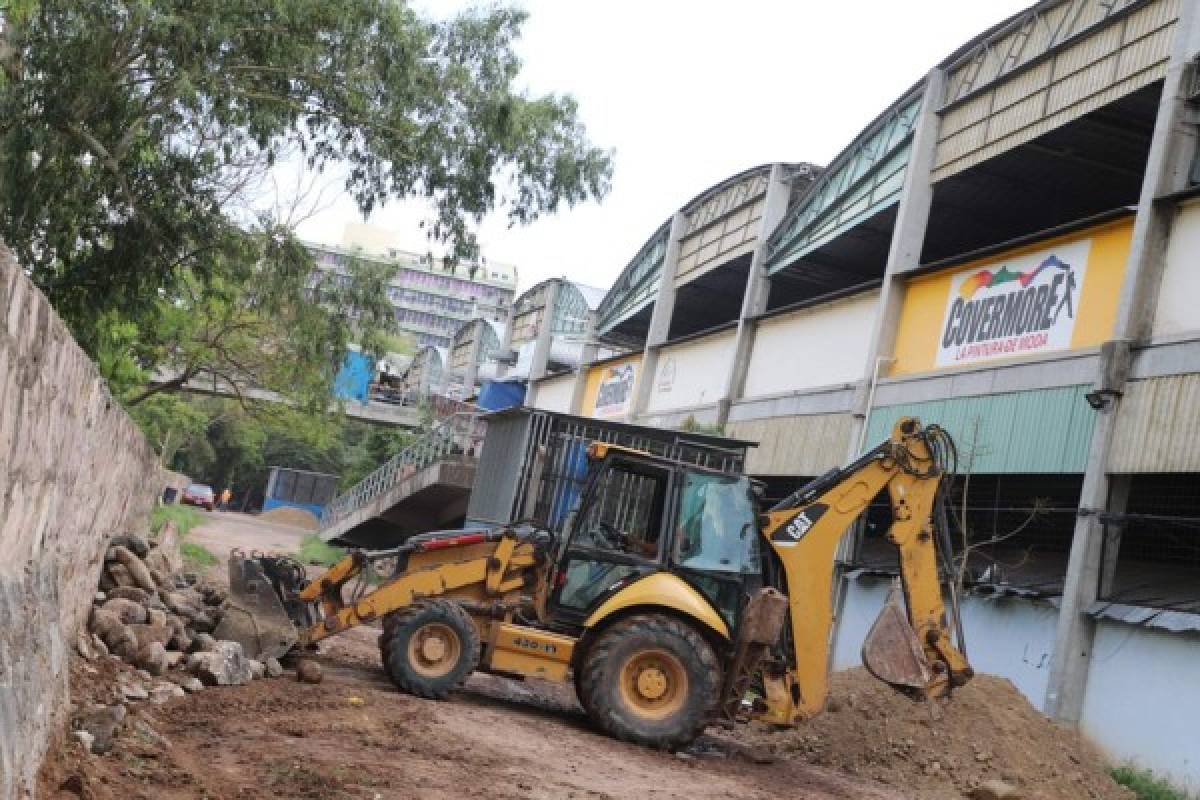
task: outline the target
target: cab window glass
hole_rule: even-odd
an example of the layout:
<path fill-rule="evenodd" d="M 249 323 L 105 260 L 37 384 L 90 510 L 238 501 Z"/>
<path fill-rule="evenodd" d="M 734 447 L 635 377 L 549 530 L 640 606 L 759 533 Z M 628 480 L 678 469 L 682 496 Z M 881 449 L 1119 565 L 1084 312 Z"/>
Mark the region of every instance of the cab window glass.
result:
<path fill-rule="evenodd" d="M 675 562 L 681 566 L 701 571 L 739 573 L 759 573 L 760 568 L 755 511 L 749 483 L 746 478 L 700 473 L 685 473 L 680 500 L 679 529 L 675 545 Z"/>
<path fill-rule="evenodd" d="M 660 539 L 662 511 L 666 488 L 666 474 L 658 471 L 651 472 L 637 471 L 616 463 L 600 476 L 589 508 L 576 528 L 574 544 L 649 558 L 657 558 Z"/>

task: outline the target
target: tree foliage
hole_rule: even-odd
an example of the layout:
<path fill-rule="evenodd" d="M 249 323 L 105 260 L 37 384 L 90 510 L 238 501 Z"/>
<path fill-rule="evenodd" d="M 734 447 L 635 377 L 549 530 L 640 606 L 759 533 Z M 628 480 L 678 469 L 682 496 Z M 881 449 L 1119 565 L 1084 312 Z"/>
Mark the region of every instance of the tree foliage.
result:
<path fill-rule="evenodd" d="M 425 197 L 434 209 L 428 233 L 460 257 L 476 253 L 470 225 L 491 211 L 503 211 L 514 224 L 605 193 L 610 173 L 609 155 L 589 145 L 570 97 L 534 97 L 513 88 L 520 64 L 512 49 L 525 14 L 504 8 L 470 11 L 446 20 L 428 19 L 398 0 L 21 0 L 5 8 L 0 43 L 0 233 L 87 349 L 117 384 L 168 380 L 161 366 L 186 370 L 202 362 L 226 372 L 242 372 L 321 394 L 350 335 L 375 335 L 370 310 L 355 305 L 378 276 L 366 274 L 351 287 L 304 285 L 314 264 L 278 219 L 261 216 L 254 203 L 255 183 L 282 159 L 301 159 L 310 170 L 333 169 L 345 176 L 345 188 L 364 214 L 395 197 Z M 327 303 L 324 313 L 304 306 L 314 287 Z M 247 343 L 256 336 L 269 343 L 253 358 Z"/>
<path fill-rule="evenodd" d="M 162 463 L 218 490 L 231 487 L 239 505 L 248 499 L 251 510 L 260 507 L 271 465 L 338 475 L 340 489 L 348 488 L 407 446 L 416 434 L 402 430 L 381 428 L 333 414 L 308 412 L 276 403 L 250 403 L 248 407 L 232 399 L 192 397 L 163 392 L 154 395 L 130 410 L 161 457 Z"/>
<path fill-rule="evenodd" d="M 370 354 L 382 355 L 394 337 L 394 315 L 385 290 L 396 269 L 391 265 L 351 258 L 339 273 L 312 270 L 307 251 L 284 230 L 272 236 L 262 235 L 253 240 L 266 243 L 250 258 L 229 263 L 205 282 L 189 270 L 182 273 L 175 292 L 155 298 L 154 324 L 141 335 L 140 363 L 155 364 L 156 373 L 143 388 L 128 395 L 128 405 L 135 405 L 160 392 L 207 385 L 234 393 L 245 405 L 253 389 L 268 389 L 311 411 L 324 410 L 351 338 Z M 120 392 L 124 387 L 110 371 L 103 372 Z"/>

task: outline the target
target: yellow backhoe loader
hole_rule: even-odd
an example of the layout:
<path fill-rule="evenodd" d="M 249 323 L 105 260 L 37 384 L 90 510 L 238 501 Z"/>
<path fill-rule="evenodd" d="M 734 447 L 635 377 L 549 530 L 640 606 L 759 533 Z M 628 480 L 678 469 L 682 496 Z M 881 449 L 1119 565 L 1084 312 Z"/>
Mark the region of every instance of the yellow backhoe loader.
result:
<path fill-rule="evenodd" d="M 971 678 L 958 625 L 947 622 L 934 508 L 952 444 L 942 430 L 905 417 L 896 424 L 889 439 L 850 465 L 817 479 L 761 515 L 751 480 L 598 442 L 589 447 L 589 480 L 560 537 L 530 525 L 421 535 L 390 551 L 354 551 L 310 583 L 299 566 L 280 558 L 235 556 L 230 562 L 235 608 L 226 615 L 224 636 L 240 639 L 253 654 L 309 646 L 351 628 L 378 621 L 383 667 L 397 687 L 422 697 L 443 698 L 476 669 L 512 677 L 573 681 L 581 704 L 598 726 L 620 739 L 660 748 L 684 747 L 715 719 L 754 717 L 785 726 L 810 717 L 825 707 L 837 544 L 875 497 L 886 490 L 894 517 L 887 537 L 898 550 L 904 610 L 893 593 L 863 647 L 864 664 L 879 678 L 915 695 L 940 696 Z M 353 579 L 369 574 L 386 559 L 392 574 L 376 587 Z"/>

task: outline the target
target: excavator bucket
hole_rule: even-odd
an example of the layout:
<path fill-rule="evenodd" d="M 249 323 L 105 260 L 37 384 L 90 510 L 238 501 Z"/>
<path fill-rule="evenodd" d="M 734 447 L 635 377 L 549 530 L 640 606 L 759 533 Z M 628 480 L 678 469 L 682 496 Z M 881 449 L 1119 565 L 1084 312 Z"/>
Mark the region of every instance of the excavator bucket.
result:
<path fill-rule="evenodd" d="M 229 564 L 230 593 L 226 611 L 214 634 L 215 638 L 240 642 L 248 659 L 263 660 L 270 657 L 281 658 L 298 642 L 298 633 L 295 625 L 288 615 L 276 581 L 272 581 L 264 568 L 265 562 L 271 560 L 257 555 L 249 556 L 237 549 L 230 553 Z"/>
<path fill-rule="evenodd" d="M 894 581 L 882 609 L 867 636 L 862 649 L 862 658 L 864 665 L 871 674 L 880 680 L 902 689 L 926 690 L 932 678 L 932 670 L 904 609 L 899 581 Z"/>

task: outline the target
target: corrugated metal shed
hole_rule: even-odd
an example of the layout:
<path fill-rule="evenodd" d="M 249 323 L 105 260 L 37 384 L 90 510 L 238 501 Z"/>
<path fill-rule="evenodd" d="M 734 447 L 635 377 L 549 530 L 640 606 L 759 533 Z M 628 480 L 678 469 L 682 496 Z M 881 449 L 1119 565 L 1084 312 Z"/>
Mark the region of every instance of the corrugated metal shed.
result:
<path fill-rule="evenodd" d="M 851 443 L 850 438 L 852 417 L 848 414 L 815 414 L 809 415 L 767 418 L 729 422 L 727 426 L 728 435 L 738 439 L 758 442 L 758 447 L 749 451 L 746 464 L 747 473 L 754 475 L 816 476 L 844 463 Z"/>
<path fill-rule="evenodd" d="M 959 447 L 959 471 L 979 473 L 1082 473 L 1085 469 L 1095 415 L 1084 398 L 1091 385 L 1055 388 L 879 407 L 871 411 L 865 447 L 870 447 L 888 437 L 895 420 L 902 416 L 917 416 L 925 424 L 938 424 L 950 432 Z"/>
<path fill-rule="evenodd" d="M 1110 458 L 1109 471 L 1115 473 L 1200 472 L 1200 374 L 1184 374 L 1130 382 L 1120 403 Z"/>
<path fill-rule="evenodd" d="M 1130 0 L 1070 0 L 1057 5 L 1036 8 L 996 39 L 984 41 L 950 71 L 932 178 L 938 181 L 1023 144 L 1162 78 L 1165 74 L 1171 37 L 1181 0 L 1156 0 L 1139 4 Z"/>
<path fill-rule="evenodd" d="M 492 525 L 509 521 L 514 498 L 521 473 L 514 465 L 519 465 L 521 456 L 526 453 L 532 416 L 528 414 L 497 414 L 488 421 L 487 433 L 481 452 L 474 482 L 468 503 L 467 516 L 468 524 Z"/>

